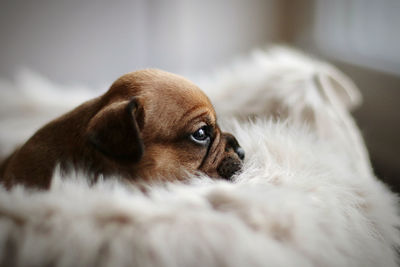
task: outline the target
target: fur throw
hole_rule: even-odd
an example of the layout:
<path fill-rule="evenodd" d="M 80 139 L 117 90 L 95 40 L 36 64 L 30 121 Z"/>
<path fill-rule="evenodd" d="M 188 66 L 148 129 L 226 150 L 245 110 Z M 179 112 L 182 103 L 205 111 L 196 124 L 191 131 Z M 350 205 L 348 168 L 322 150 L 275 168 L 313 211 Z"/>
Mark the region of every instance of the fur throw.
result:
<path fill-rule="evenodd" d="M 333 67 L 288 49 L 278 47 L 265 51 L 259 51 L 233 65 L 215 73 L 212 78 L 197 78 L 197 82 L 211 97 L 226 130 L 232 131 L 247 153 L 243 172 L 235 177 L 233 182 L 212 180 L 207 177 L 194 177 L 186 183 L 171 183 L 150 186 L 145 193 L 122 182 L 116 177 L 90 185 L 78 170 L 65 176 L 56 169 L 51 188 L 49 192 L 31 191 L 19 186 L 10 191 L 0 188 L 0 266 L 257 266 L 396 266 L 397 260 L 396 248 L 399 244 L 397 198 L 373 175 L 361 136 L 348 111 L 360 100 L 357 89 L 348 78 Z M 0 126 L 5 127 L 8 122 L 1 116 Z M 3 135 L 1 142 L 7 143 L 7 135 Z"/>

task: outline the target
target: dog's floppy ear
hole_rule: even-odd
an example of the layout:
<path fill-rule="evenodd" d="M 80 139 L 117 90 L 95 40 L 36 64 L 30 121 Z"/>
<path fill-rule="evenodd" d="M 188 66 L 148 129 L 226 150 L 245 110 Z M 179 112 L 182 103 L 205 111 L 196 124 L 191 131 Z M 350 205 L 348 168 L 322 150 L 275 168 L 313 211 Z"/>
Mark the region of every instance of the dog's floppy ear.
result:
<path fill-rule="evenodd" d="M 87 129 L 88 137 L 88 141 L 97 149 L 107 156 L 117 160 L 133 162 L 138 162 L 142 157 L 144 150 L 144 144 L 140 133 L 144 123 L 144 110 L 138 98 L 132 98 L 134 99 L 117 102 L 107 106 L 98 112 L 90 121 Z"/>

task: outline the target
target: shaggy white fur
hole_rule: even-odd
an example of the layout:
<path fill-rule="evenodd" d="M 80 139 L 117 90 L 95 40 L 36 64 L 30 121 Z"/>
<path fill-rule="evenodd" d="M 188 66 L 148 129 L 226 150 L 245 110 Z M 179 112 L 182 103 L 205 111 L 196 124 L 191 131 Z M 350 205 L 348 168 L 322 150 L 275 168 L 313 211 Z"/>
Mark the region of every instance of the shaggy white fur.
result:
<path fill-rule="evenodd" d="M 233 182 L 212 180 L 207 177 L 195 177 L 186 183 L 151 186 L 146 194 L 116 179 L 108 179 L 91 186 L 80 172 L 63 177 L 56 169 L 51 190 L 47 192 L 37 192 L 18 187 L 8 192 L 0 188 L 0 263 L 4 266 L 318 266 L 396 266 L 397 257 L 396 250 L 400 242 L 398 233 L 399 219 L 397 212 L 397 199 L 373 176 L 362 140 L 347 110 L 357 101 L 357 90 L 346 77 L 331 67 L 284 48 L 265 52 L 260 51 L 235 67 L 226 69 L 212 79 L 199 82 L 210 88 L 218 88 L 218 92 L 207 90 L 217 108 L 225 129 L 232 130 L 247 153 L 243 172 L 235 177 Z M 242 119 L 250 115 L 260 117 L 249 121 Z"/>

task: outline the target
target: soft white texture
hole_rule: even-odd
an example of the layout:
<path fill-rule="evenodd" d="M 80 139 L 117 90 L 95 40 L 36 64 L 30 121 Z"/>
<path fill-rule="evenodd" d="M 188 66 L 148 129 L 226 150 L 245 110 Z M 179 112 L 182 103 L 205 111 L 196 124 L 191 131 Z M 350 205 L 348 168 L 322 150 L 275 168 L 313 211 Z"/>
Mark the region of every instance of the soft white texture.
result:
<path fill-rule="evenodd" d="M 213 79 L 200 81 L 216 106 L 224 129 L 232 131 L 246 152 L 244 170 L 232 182 L 212 180 L 206 177 L 194 177 L 185 184 L 154 185 L 145 194 L 115 178 L 90 186 L 79 171 L 64 177 L 56 170 L 50 192 L 35 192 L 18 187 L 9 192 L 0 189 L 0 263 L 8 266 L 269 266 L 396 266 L 397 257 L 395 247 L 399 246 L 397 199 L 373 176 L 362 139 L 347 110 L 357 102 L 357 90 L 344 75 L 328 65 L 310 59 L 293 51 L 279 48 L 264 52 L 260 51 L 235 66 L 216 73 Z M 243 118 L 248 116 L 259 117 L 249 121 Z"/>

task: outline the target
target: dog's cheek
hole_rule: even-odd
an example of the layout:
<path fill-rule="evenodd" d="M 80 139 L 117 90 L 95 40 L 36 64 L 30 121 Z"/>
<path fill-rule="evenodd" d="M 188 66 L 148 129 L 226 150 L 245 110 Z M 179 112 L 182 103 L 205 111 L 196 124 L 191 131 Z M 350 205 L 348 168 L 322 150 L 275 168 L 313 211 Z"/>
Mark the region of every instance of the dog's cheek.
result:
<path fill-rule="evenodd" d="M 200 146 L 192 143 L 193 142 L 182 142 L 174 148 L 175 154 L 180 166 L 191 172 L 194 172 L 198 170 L 202 163 L 206 155 L 207 151 L 207 147 Z"/>
<path fill-rule="evenodd" d="M 201 153 L 202 151 L 197 150 L 192 147 L 179 144 L 180 145 L 162 144 L 147 145 L 143 158 L 137 167 L 137 172 L 141 178 L 147 178 L 151 179 L 155 178 L 163 180 L 179 179 L 184 179 L 184 173 L 188 171 L 192 173 L 197 170 L 202 160 Z"/>

